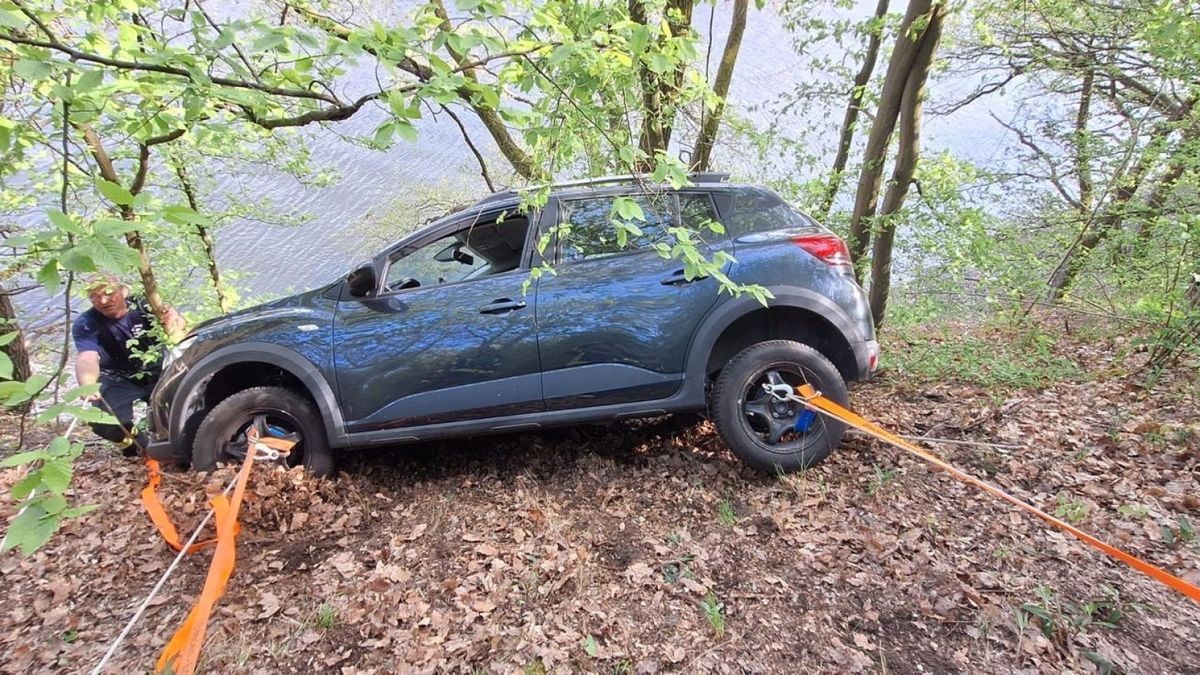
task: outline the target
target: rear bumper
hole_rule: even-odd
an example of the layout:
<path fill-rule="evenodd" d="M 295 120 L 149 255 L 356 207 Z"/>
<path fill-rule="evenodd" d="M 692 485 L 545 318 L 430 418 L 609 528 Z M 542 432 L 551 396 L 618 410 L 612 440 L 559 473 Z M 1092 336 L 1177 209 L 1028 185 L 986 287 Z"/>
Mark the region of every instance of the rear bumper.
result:
<path fill-rule="evenodd" d="M 869 340 L 855 344 L 853 349 L 855 354 L 860 380 L 866 380 L 871 378 L 877 371 L 879 367 L 880 349 L 878 341 L 874 340 Z"/>

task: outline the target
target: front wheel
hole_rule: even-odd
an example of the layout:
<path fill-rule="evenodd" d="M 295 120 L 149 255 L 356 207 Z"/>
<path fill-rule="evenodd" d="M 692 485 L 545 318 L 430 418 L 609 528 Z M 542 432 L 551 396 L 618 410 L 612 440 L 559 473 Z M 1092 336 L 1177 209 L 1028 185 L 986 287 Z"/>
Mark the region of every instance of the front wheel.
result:
<path fill-rule="evenodd" d="M 722 370 L 712 394 L 716 426 L 724 441 L 737 457 L 750 466 L 769 472 L 788 472 L 810 467 L 824 460 L 839 443 L 845 431 L 845 426 L 798 403 L 776 400 L 764 389 L 764 385 L 787 384 L 794 389 L 808 383 L 827 398 L 843 406 L 848 406 L 848 394 L 845 382 L 833 364 L 813 347 L 794 341 L 776 340 L 755 344 L 738 353 Z"/>
<path fill-rule="evenodd" d="M 235 393 L 214 407 L 205 417 L 198 428 L 192 450 L 192 463 L 195 470 L 210 471 L 220 462 L 240 462 L 244 460 L 247 447 L 247 433 L 253 426 L 261 437 L 271 436 L 295 442 L 290 454 L 279 461 L 289 467 L 302 465 L 314 475 L 327 476 L 334 472 L 333 456 L 329 447 L 321 417 L 313 403 L 305 397 L 291 390 L 280 387 L 256 387 Z"/>

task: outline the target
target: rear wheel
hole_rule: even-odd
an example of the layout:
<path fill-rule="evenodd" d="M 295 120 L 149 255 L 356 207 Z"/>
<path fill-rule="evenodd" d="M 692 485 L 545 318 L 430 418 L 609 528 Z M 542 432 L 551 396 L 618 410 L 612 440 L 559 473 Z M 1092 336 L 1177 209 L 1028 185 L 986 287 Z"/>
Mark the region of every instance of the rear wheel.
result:
<path fill-rule="evenodd" d="M 227 398 L 209 412 L 199 426 L 192 451 L 192 462 L 195 469 L 205 471 L 213 470 L 219 462 L 241 462 L 246 456 L 248 430 L 255 428 L 261 437 L 275 437 L 295 443 L 289 454 L 277 461 L 289 467 L 302 465 L 314 475 L 328 476 L 334 472 L 333 456 L 328 444 L 320 414 L 313 403 L 305 397 L 291 390 L 280 387 L 256 387 L 239 392 Z"/>
<path fill-rule="evenodd" d="M 839 443 L 845 431 L 844 425 L 806 408 L 801 404 L 777 400 L 764 389 L 764 385 L 786 384 L 795 389 L 804 384 L 809 384 L 826 397 L 843 406 L 848 405 L 848 394 L 844 380 L 833 364 L 814 348 L 795 341 L 776 340 L 755 344 L 736 355 L 722 370 L 713 392 L 713 406 L 717 428 L 726 444 L 746 464 L 767 472 L 788 472 L 810 467 L 825 459 Z"/>

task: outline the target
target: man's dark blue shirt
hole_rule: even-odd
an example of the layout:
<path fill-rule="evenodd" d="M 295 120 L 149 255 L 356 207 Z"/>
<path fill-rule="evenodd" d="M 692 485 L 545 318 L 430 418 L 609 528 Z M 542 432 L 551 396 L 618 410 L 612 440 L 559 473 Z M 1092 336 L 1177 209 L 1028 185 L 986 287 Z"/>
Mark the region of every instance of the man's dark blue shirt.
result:
<path fill-rule="evenodd" d="M 152 314 L 139 299 L 128 298 L 128 312 L 120 319 L 111 319 L 92 308 L 81 313 L 73 323 L 72 332 L 77 352 L 96 351 L 99 355 L 101 371 L 129 377 L 142 373 L 157 375 L 158 363 L 148 365 L 134 355 L 134 351 L 142 353 L 154 353 L 159 347 L 152 335 Z"/>

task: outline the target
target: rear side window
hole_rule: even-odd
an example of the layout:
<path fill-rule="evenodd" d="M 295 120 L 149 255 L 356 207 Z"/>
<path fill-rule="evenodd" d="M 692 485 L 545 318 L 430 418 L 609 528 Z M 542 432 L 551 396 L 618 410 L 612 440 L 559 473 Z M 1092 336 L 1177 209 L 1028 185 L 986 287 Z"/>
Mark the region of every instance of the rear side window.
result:
<path fill-rule="evenodd" d="M 561 260 L 569 262 L 599 258 L 652 247 L 655 243 L 669 241 L 668 229 L 674 224 L 670 196 L 633 195 L 626 198 L 635 202 L 645 220 L 623 217 L 615 210 L 616 196 L 601 197 L 563 202 L 560 220 Z M 624 224 L 625 237 L 619 236 L 614 221 Z"/>
<path fill-rule="evenodd" d="M 681 193 L 678 195 L 680 216 L 682 226 L 700 234 L 701 238 L 707 238 L 712 230 L 713 223 L 720 222 L 708 194 L 688 193 Z"/>
<path fill-rule="evenodd" d="M 780 229 L 803 227 L 818 227 L 816 222 L 794 210 L 775 195 L 764 191 L 748 190 L 736 193 L 724 223 L 731 237 L 735 238 L 745 234 Z"/>

